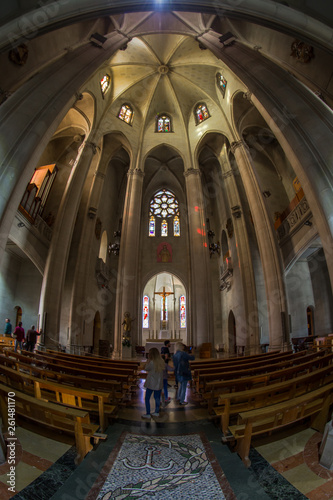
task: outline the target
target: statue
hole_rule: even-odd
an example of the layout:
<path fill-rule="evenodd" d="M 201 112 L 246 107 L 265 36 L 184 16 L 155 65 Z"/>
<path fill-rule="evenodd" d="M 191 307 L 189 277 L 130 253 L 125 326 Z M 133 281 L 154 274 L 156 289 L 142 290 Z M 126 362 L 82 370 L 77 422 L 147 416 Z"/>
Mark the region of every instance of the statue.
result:
<path fill-rule="evenodd" d="M 124 321 L 122 322 L 123 328 L 123 338 L 122 345 L 128 347 L 132 346 L 131 345 L 131 337 L 130 335 L 132 323 L 135 319 L 135 318 L 132 319 L 129 312 L 125 312 L 124 315 Z"/>

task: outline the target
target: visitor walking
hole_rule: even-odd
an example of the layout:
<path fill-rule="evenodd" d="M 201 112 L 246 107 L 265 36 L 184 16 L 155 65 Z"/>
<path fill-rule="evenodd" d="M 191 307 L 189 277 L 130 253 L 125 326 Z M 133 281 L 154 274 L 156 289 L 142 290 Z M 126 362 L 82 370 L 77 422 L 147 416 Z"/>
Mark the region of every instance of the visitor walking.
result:
<path fill-rule="evenodd" d="M 11 337 L 12 329 L 12 325 L 9 318 L 6 318 L 5 328 L 4 335 L 7 337 Z"/>
<path fill-rule="evenodd" d="M 185 346 L 182 342 L 178 342 L 175 347 L 176 351 L 173 357 L 173 360 L 175 372 L 178 383 L 178 387 L 177 398 L 182 406 L 189 404 L 185 401 L 187 382 L 192 380 L 192 376 L 189 364 L 189 361 L 195 359 L 195 356 L 188 354 L 185 350 Z"/>
<path fill-rule="evenodd" d="M 22 351 L 22 343 L 25 337 L 25 332 L 22 326 L 22 322 L 19 322 L 18 326 L 16 326 L 16 327 L 12 335 L 12 336 L 15 340 L 15 346 L 14 351 L 17 352 L 17 349 L 19 345 L 20 351 Z"/>
<path fill-rule="evenodd" d="M 146 389 L 145 400 L 146 414 L 142 415 L 142 418 L 149 419 L 153 416 L 155 417 L 159 417 L 159 413 L 160 405 L 161 395 L 163 384 L 163 374 L 165 366 L 165 363 L 160 354 L 157 348 L 150 348 L 148 355 L 148 360 L 146 364 L 145 369 L 147 372 L 147 376 L 146 381 L 144 385 Z M 151 415 L 150 410 L 150 398 L 154 392 L 155 406 L 155 410 Z"/>
<path fill-rule="evenodd" d="M 32 352 L 34 351 L 37 339 L 37 336 L 39 336 L 41 332 L 36 331 L 34 324 L 33 326 L 32 324 L 31 329 L 28 330 L 26 336 L 26 350 Z"/>

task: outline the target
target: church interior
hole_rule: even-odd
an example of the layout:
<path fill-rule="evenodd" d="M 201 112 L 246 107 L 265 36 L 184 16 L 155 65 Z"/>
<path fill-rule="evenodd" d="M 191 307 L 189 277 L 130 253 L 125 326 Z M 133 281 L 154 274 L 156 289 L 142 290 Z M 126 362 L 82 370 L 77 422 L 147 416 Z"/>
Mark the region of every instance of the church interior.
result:
<path fill-rule="evenodd" d="M 0 6 L 0 306 L 5 347 L 0 345 L 0 388 L 13 380 L 25 353 L 4 352 L 12 346 L 4 334 L 6 317 L 14 329 L 21 321 L 26 332 L 34 325 L 39 333 L 33 365 L 23 373 L 37 378 L 37 370 L 48 367 L 50 352 L 71 356 L 72 370 L 82 370 L 81 377 L 87 377 L 89 361 L 98 358 L 101 370 L 114 375 L 104 358 L 125 370 L 131 362 L 137 363 L 135 391 L 129 391 L 104 429 L 109 439 L 96 438 L 95 447 L 79 465 L 74 463 L 73 439 L 36 434 L 35 427 L 18 426 L 19 460 L 15 496 L 6 487 L 7 464 L 0 465 L 0 489 L 3 498 L 34 499 L 124 498 L 121 491 L 112 496 L 101 488 L 75 492 L 75 486 L 95 467 L 100 474 L 111 455 L 113 467 L 118 467 L 115 450 L 136 449 L 138 436 L 148 436 L 155 451 L 154 436 L 193 435 L 214 458 L 216 483 L 206 498 L 192 493 L 187 498 L 240 500 L 333 499 L 333 472 L 319 464 L 318 451 L 324 433 L 323 424 L 312 427 L 299 419 L 297 427 L 252 439 L 250 467 L 228 444 L 221 443 L 220 418 L 213 418 L 202 388 L 213 382 L 201 381 L 194 363 L 205 362 L 207 371 L 234 362 L 239 376 L 246 366 L 279 356 L 285 370 L 304 362 L 296 376 L 308 377 L 311 370 L 319 369 L 328 385 L 333 343 L 333 194 L 333 121 L 333 7 L 322 1 L 236 0 L 181 1 L 75 0 L 7 2 Z M 151 347 L 161 348 L 168 339 L 172 356 L 180 341 L 195 358 L 192 367 L 193 382 L 187 389 L 187 408 L 177 406 L 174 375 L 170 379 L 170 401 L 156 421 L 144 422 L 144 365 Z M 186 498 L 170 490 L 139 495 L 143 498 Z M 185 438 L 181 445 L 170 438 L 175 450 L 190 445 Z M 313 375 L 312 390 L 324 385 Z M 62 375 L 52 363 L 56 381 L 60 384 Z M 86 366 L 74 368 L 84 357 Z"/>

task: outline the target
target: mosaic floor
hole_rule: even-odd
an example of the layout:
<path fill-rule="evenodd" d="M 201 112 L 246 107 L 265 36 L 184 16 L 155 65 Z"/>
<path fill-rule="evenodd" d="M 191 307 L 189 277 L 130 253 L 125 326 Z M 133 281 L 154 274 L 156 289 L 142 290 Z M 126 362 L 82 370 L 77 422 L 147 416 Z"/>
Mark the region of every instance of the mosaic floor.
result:
<path fill-rule="evenodd" d="M 143 382 L 127 405 L 119 411 L 117 420 L 108 427 L 108 439 L 95 447 L 78 467 L 74 465 L 75 450 L 71 439 L 54 440 L 51 435 L 39 435 L 33 429 L 17 428 L 17 456 L 15 492 L 8 491 L 8 464 L 0 465 L 0 498 L 20 500 L 109 500 L 116 498 L 166 499 L 235 500 L 333 500 L 333 473 L 318 464 L 318 451 L 322 435 L 311 429 L 299 427 L 268 437 L 255 439 L 251 452 L 251 467 L 246 469 L 236 453 L 221 443 L 221 433 L 218 427 L 207 419 L 207 412 L 200 399 L 188 389 L 187 394 L 188 406 L 179 406 L 175 400 L 175 390 L 171 382 L 169 393 L 172 402 L 160 411 L 160 417 L 147 422 L 140 418 L 145 412 Z M 181 473 L 182 469 L 195 475 L 171 490 L 173 478 Z M 157 483 L 162 490 L 142 493 L 142 488 L 154 488 Z M 125 495 L 124 488 L 130 488 L 131 496 Z M 198 455 L 197 463 L 193 457 L 194 449 Z M 203 468 L 204 456 L 207 456 L 207 466 Z M 186 457 L 179 452 L 187 447 Z M 168 469 L 160 474 L 155 468 Z M 133 485 L 141 491 L 133 492 Z M 163 480 L 167 486 L 162 488 Z"/>

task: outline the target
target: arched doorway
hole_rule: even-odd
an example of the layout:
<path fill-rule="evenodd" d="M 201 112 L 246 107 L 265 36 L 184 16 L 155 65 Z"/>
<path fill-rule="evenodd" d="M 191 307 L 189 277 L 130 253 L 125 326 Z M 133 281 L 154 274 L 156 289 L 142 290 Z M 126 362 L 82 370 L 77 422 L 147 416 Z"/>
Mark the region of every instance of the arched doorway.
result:
<path fill-rule="evenodd" d="M 99 350 L 99 344 L 101 328 L 101 322 L 100 315 L 99 311 L 97 311 L 94 318 L 93 329 L 93 352 L 98 354 Z"/>
<path fill-rule="evenodd" d="M 188 324 L 188 299 L 185 286 L 181 280 L 175 275 L 171 273 L 163 272 L 155 275 L 149 279 L 144 288 L 142 296 L 141 326 L 142 336 L 142 346 L 151 339 L 161 340 L 165 339 L 180 340 L 187 344 L 188 340 L 187 336 Z"/>
<path fill-rule="evenodd" d="M 22 310 L 20 306 L 16 306 L 15 309 L 16 313 L 16 317 L 15 326 L 18 326 L 19 322 L 22 322 Z"/>
<path fill-rule="evenodd" d="M 306 311 L 307 317 L 307 326 L 308 336 L 310 336 L 314 335 L 314 322 L 313 307 L 309 306 Z"/>
<path fill-rule="evenodd" d="M 230 311 L 228 319 L 228 338 L 229 354 L 232 355 L 237 354 L 236 339 L 236 326 L 235 317 L 232 311 Z"/>

